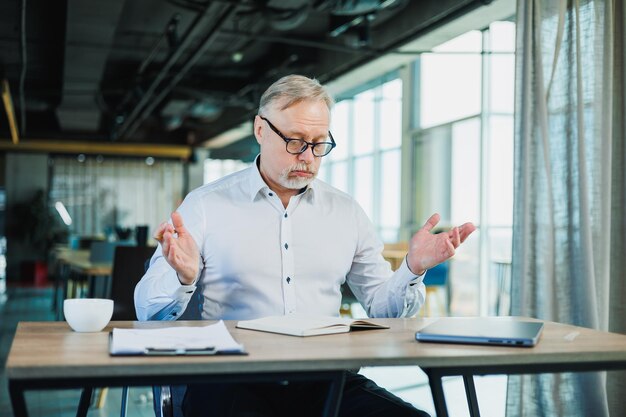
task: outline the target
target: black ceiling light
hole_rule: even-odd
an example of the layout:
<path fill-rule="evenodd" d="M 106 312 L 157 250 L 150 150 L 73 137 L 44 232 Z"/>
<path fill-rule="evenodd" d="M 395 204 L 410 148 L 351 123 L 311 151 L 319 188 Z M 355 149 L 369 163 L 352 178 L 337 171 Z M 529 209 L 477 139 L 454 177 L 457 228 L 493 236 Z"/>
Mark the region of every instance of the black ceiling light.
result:
<path fill-rule="evenodd" d="M 271 27 L 277 30 L 283 31 L 287 31 L 295 29 L 305 22 L 310 13 L 311 6 L 308 2 L 304 6 L 294 9 L 281 9 L 270 7 L 265 7 L 263 10 L 264 17 L 267 18 Z"/>
<path fill-rule="evenodd" d="M 257 0 L 251 4 L 251 7 L 237 12 L 237 21 L 241 17 L 257 14 L 260 14 L 263 20 L 267 21 L 271 28 L 280 31 L 287 31 L 295 29 L 302 25 L 306 20 L 311 12 L 312 6 L 310 1 L 306 1 L 301 7 L 293 8 L 281 8 L 270 6 L 268 0 Z"/>
<path fill-rule="evenodd" d="M 336 15 L 342 15 L 349 16 L 362 15 L 390 8 L 395 8 L 403 6 L 408 2 L 405 0 L 328 0 L 326 3 L 329 8 L 330 12 Z"/>
<path fill-rule="evenodd" d="M 167 25 L 165 35 L 167 39 L 170 49 L 174 49 L 178 47 L 179 43 L 178 26 L 180 22 L 181 16 L 180 14 L 176 13 L 170 20 Z"/>
<path fill-rule="evenodd" d="M 399 10 L 408 4 L 408 0 L 327 0 L 323 7 L 329 11 L 332 17 L 331 24 L 331 29 L 329 33 L 330 37 L 338 37 L 343 34 L 354 29 L 357 35 L 357 46 L 368 46 L 371 42 L 371 24 L 376 18 L 378 13 L 385 10 Z"/>

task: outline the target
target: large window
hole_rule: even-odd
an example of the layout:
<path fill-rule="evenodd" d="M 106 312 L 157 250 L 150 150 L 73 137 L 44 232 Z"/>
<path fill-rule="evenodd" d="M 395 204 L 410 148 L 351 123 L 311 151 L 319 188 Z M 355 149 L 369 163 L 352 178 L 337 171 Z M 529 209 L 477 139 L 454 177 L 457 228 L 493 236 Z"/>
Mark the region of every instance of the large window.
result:
<path fill-rule="evenodd" d="M 242 170 L 251 164 L 240 160 L 224 159 L 226 160 L 206 158 L 204 162 L 204 184 L 214 181 L 229 174 Z"/>
<path fill-rule="evenodd" d="M 151 232 L 162 222 L 170 217 L 170 213 L 181 203 L 183 182 L 183 165 L 178 161 L 145 159 L 120 159 L 80 155 L 76 157 L 67 157 L 59 156 L 51 158 L 52 174 L 51 199 L 53 203 L 62 202 L 72 219 L 70 227 L 71 232 L 78 235 L 112 235 L 116 227 L 133 228 L 138 225 L 148 225 Z"/>
<path fill-rule="evenodd" d="M 398 240 L 400 225 L 400 189 L 401 167 L 400 148 L 402 141 L 402 80 L 394 74 L 369 83 L 351 94 L 345 94 L 343 99 L 337 103 L 333 111 L 331 129 L 338 145 L 323 162 L 319 177 L 353 196 L 360 204 L 376 226 L 382 239 L 391 242 Z"/>
<path fill-rule="evenodd" d="M 509 304 L 507 287 L 510 276 L 513 192 L 513 104 L 515 27 L 513 22 L 494 22 L 485 30 L 468 32 L 433 49 L 432 53 L 422 54 L 414 65 L 414 82 L 419 111 L 414 112 L 413 123 L 414 229 L 420 226 L 427 216 L 436 211 L 442 215 L 442 226 L 450 226 L 471 221 L 479 228 L 450 264 L 450 278 L 452 287 L 451 313 L 457 315 L 494 314 L 507 314 Z"/>

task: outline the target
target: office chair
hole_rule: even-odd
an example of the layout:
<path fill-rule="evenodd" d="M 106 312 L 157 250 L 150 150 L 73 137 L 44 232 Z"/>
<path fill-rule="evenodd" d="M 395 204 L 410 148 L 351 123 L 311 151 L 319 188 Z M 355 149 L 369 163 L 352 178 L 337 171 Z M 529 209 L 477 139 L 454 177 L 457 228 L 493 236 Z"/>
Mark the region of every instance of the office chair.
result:
<path fill-rule="evenodd" d="M 134 304 L 134 289 L 137 284 L 145 272 L 147 263 L 155 251 L 155 247 L 141 246 L 118 246 L 115 250 L 111 284 L 111 297 L 114 301 L 114 308 L 112 320 L 137 320 Z M 129 390 L 129 386 L 124 386 L 122 389 L 121 417 L 126 417 Z"/>
<path fill-rule="evenodd" d="M 114 310 L 112 320 L 137 320 L 134 305 L 134 288 L 149 267 L 149 262 L 156 248 L 143 246 L 119 246 L 116 248 L 112 274 L 111 297 L 114 301 Z M 186 389 L 184 385 L 153 386 L 154 409 L 156 417 L 177 417 L 182 416 L 181 403 Z M 186 320 L 200 319 L 200 313 L 202 306 L 202 292 L 197 289 L 185 311 L 179 319 Z M 122 406 L 121 417 L 126 415 L 128 396 L 128 386 L 122 388 Z"/>
<path fill-rule="evenodd" d="M 112 320 L 137 320 L 134 304 L 134 290 L 136 285 L 144 274 L 146 269 L 146 263 L 151 258 L 155 251 L 156 247 L 142 246 L 116 246 L 115 251 L 111 280 L 111 297 L 114 301 L 114 308 Z"/>

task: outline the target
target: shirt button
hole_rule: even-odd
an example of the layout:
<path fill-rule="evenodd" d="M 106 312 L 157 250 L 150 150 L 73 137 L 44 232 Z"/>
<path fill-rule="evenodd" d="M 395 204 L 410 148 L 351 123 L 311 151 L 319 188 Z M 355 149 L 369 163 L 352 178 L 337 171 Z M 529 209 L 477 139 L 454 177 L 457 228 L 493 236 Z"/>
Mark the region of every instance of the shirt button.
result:
<path fill-rule="evenodd" d="M 288 249 L 288 245 L 286 242 L 284 245 L 285 249 Z"/>
<path fill-rule="evenodd" d="M 286 214 L 285 212 L 284 217 L 287 218 L 288 216 L 287 212 Z"/>
<path fill-rule="evenodd" d="M 290 276 L 289 278 L 288 276 L 286 280 L 288 284 L 289 284 L 291 280 Z"/>
<path fill-rule="evenodd" d="M 271 198 L 274 194 L 270 192 L 270 193 L 268 194 Z"/>

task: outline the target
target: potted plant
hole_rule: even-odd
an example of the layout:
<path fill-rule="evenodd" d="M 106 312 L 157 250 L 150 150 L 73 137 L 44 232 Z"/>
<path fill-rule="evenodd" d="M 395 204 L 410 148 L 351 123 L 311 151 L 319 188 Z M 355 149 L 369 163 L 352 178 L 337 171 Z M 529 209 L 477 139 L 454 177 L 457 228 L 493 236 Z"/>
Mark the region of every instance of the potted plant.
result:
<path fill-rule="evenodd" d="M 46 194 L 42 188 L 35 192 L 31 198 L 21 203 L 16 204 L 13 208 L 13 222 L 9 234 L 12 238 L 22 241 L 31 256 L 21 264 L 22 275 L 30 276 L 36 285 L 44 285 L 47 281 L 47 264 L 48 256 L 54 244 L 66 240 L 69 232 L 67 226 L 61 222 L 60 218 L 49 207 Z"/>

